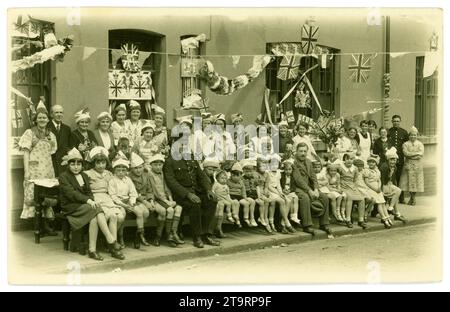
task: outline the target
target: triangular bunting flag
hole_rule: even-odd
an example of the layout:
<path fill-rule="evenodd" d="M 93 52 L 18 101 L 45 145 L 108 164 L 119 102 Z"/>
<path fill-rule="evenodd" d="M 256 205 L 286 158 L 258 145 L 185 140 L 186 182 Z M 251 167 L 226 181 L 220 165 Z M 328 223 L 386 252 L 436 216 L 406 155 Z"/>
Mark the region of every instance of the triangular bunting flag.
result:
<path fill-rule="evenodd" d="M 85 60 L 91 56 L 96 50 L 96 48 L 90 47 L 84 47 L 83 56 L 83 60 Z"/>

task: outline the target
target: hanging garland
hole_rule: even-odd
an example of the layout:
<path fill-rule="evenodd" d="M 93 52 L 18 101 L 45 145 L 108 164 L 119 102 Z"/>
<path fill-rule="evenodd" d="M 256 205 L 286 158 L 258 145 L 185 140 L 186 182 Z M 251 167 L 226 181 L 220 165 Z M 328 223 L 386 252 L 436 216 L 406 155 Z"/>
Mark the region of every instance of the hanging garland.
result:
<path fill-rule="evenodd" d="M 74 36 L 70 35 L 57 41 L 57 44 L 34 54 L 30 56 L 12 62 L 12 72 L 16 72 L 19 70 L 24 70 L 33 67 L 37 64 L 41 64 L 49 60 L 57 60 L 62 61 L 65 55 L 71 48 L 73 44 L 73 37 Z"/>
<path fill-rule="evenodd" d="M 199 69 L 199 78 L 206 80 L 208 86 L 211 91 L 219 95 L 229 95 L 240 89 L 244 88 L 246 86 L 252 81 L 257 78 L 264 69 L 272 59 L 270 55 L 258 55 L 253 58 L 253 66 L 244 74 L 236 77 L 232 79 L 228 79 L 227 77 L 219 75 L 214 69 L 213 65 L 210 61 L 206 61 Z"/>

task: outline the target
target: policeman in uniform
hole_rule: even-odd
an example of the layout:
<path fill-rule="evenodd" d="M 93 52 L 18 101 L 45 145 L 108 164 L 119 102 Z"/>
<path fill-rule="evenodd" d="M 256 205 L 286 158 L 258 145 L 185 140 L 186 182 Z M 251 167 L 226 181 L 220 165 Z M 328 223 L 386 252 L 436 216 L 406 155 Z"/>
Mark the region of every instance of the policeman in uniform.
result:
<path fill-rule="evenodd" d="M 210 230 L 210 225 L 214 217 L 217 203 L 214 195 L 211 190 L 212 186 L 211 181 L 206 175 L 200 167 L 199 162 L 195 159 L 189 144 L 192 122 L 190 118 L 180 118 L 178 129 L 182 128 L 182 133 L 173 144 L 171 153 L 164 165 L 164 173 L 167 184 L 173 194 L 174 199 L 188 214 L 193 237 L 194 246 L 198 248 L 203 248 L 205 244 L 217 246 L 221 243 L 212 238 L 212 234 Z"/>
<path fill-rule="evenodd" d="M 393 126 L 388 131 L 388 140 L 389 144 L 397 149 L 398 161 L 397 165 L 396 178 L 397 185 L 399 185 L 401 175 L 404 164 L 403 143 L 409 140 L 409 136 L 407 131 L 400 127 L 401 117 L 398 115 L 394 115 L 392 118 L 392 122 Z M 404 203 L 404 194 L 402 191 L 399 201 L 400 203 Z"/>

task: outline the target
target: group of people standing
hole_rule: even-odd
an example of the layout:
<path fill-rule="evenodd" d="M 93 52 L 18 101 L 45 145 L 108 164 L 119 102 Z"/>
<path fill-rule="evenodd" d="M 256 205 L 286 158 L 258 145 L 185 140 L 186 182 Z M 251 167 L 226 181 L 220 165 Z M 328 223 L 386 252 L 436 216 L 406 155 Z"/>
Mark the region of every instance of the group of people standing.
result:
<path fill-rule="evenodd" d="M 192 116 L 179 117 L 177 131 L 172 131 L 164 126 L 165 114 L 157 111 L 153 120 L 140 120 L 141 108 L 139 103 L 130 100 L 129 105 L 121 104 L 114 109 L 115 121 L 109 112 L 102 112 L 97 116 L 98 126 L 93 132 L 89 128 L 91 117 L 86 109 L 75 114 L 76 130 L 62 123 L 63 107 L 56 105 L 51 107 L 50 117 L 45 107 L 36 107 L 36 126 L 24 133 L 18 145 L 24 152 L 25 188 L 23 218 L 34 217 L 32 180 L 59 177 L 60 189 L 60 205 L 72 228 L 77 229 L 89 225 L 89 258 L 103 260 L 96 248 L 98 229 L 105 235 L 112 257 L 124 259 L 123 223 L 127 212 L 135 215 L 137 228 L 133 246 L 150 245 L 159 246 L 165 233 L 168 246 L 175 247 L 184 243 L 182 227 L 183 215 L 188 215 L 194 246 L 201 248 L 206 244 L 218 246 L 221 239 L 226 237 L 222 225 L 225 219 L 239 227 L 263 227 L 268 234 L 279 232 L 287 234 L 296 232 L 296 227 L 314 236 L 312 217 L 319 217 L 320 229 L 332 237 L 333 233 L 329 226 L 332 215 L 337 222 L 352 228 L 352 211 L 355 204 L 358 208 L 358 225 L 367 229 L 367 218 L 372 211 L 376 211 L 387 228 L 392 225 L 390 213 L 399 221 L 407 221 L 396 209 L 403 189 L 411 194 L 409 204 L 415 205 L 415 193 L 423 191 L 423 170 L 421 164 L 424 145 L 417 140 L 417 129 L 413 128 L 409 133 L 400 127 L 400 115 L 392 117 L 393 127 L 388 130 L 380 127 L 378 139 L 375 135 L 376 123 L 363 121 L 359 131 L 355 128 L 343 129 L 326 162 L 319 157 L 307 133 L 308 125 L 299 123 L 294 130 L 284 121 L 279 123 L 278 133 L 273 133 L 263 125 L 258 126 L 257 135 L 250 137 L 242 132 L 226 132 L 227 119 L 225 115 L 201 114 L 201 129 L 194 129 Z M 148 242 L 145 234 L 144 221 L 152 214 L 156 219 L 156 235 Z M 46 234 L 55 235 L 48 221 L 54 217 L 52 209 L 47 207 L 44 214 Z M 241 114 L 232 114 L 231 123 L 236 127 L 242 126 L 243 118 Z"/>

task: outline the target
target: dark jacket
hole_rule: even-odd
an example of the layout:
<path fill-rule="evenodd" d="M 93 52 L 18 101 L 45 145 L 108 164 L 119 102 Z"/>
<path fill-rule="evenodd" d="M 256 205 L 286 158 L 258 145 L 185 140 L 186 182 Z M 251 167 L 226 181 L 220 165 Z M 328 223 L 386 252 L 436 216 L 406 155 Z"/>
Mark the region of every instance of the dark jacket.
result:
<path fill-rule="evenodd" d="M 98 129 L 97 129 L 93 131 L 98 147 L 99 146 L 105 147 L 102 138 Z M 114 137 L 111 131 L 109 129 L 108 133 L 110 138 L 111 144 L 111 145 L 108 151 L 110 155 L 114 153 L 115 153 L 114 138 Z"/>
<path fill-rule="evenodd" d="M 373 150 L 373 154 L 378 155 L 380 158 L 380 165 L 386 161 L 385 153 L 391 146 L 389 139 L 387 141 L 387 147 L 383 147 L 383 143 L 381 140 L 381 138 L 377 138 L 374 143 Z"/>
<path fill-rule="evenodd" d="M 319 187 L 317 180 L 316 174 L 313 169 L 312 163 L 309 159 L 305 159 L 304 163 L 299 161 L 300 160 L 295 160 L 293 168 L 292 181 L 290 182 L 294 185 L 295 189 L 300 189 L 306 193 L 310 190 L 318 189 Z"/>
<path fill-rule="evenodd" d="M 56 129 L 53 121 L 49 121 L 47 128 L 55 135 L 57 142 L 57 151 L 52 155 L 52 159 L 53 165 L 55 172 L 56 177 L 66 169 L 61 165 L 63 155 L 64 157 L 70 149 L 70 143 L 71 129 L 68 125 L 61 123 L 59 133 Z"/>
<path fill-rule="evenodd" d="M 199 163 L 195 160 L 174 160 L 170 155 L 166 160 L 164 166 L 164 173 L 167 185 L 175 197 L 182 199 L 186 198 L 189 193 L 206 193 L 212 189 L 211 181 L 205 173 L 201 169 Z"/>
<path fill-rule="evenodd" d="M 390 145 L 390 146 L 394 146 L 397 150 L 397 153 L 399 157 L 399 162 L 403 164 L 403 150 L 402 148 L 404 143 L 409 140 L 409 136 L 407 131 L 405 129 L 401 128 L 395 128 L 393 127 L 388 130 L 388 138 Z"/>
<path fill-rule="evenodd" d="M 74 147 L 78 149 L 79 144 L 84 143 L 85 139 L 78 129 L 72 131 L 69 142 L 70 149 Z M 93 147 L 98 145 L 98 143 L 93 132 L 89 130 L 87 130 L 89 143 L 92 145 L 88 148 L 89 151 Z"/>
<path fill-rule="evenodd" d="M 68 170 L 64 171 L 66 172 L 61 173 L 59 177 L 60 200 L 61 208 L 67 213 L 71 212 L 67 210 L 74 210 L 78 205 L 87 203 L 88 199 L 94 200 L 92 192 L 90 188 L 90 184 L 89 177 L 85 173 L 81 172 L 84 182 L 84 186 L 80 187 L 79 183 L 73 174 Z"/>
<path fill-rule="evenodd" d="M 380 166 L 381 180 L 381 182 L 383 186 L 389 184 L 387 183 L 391 182 L 395 185 L 397 185 L 396 176 L 397 166 L 391 176 L 390 171 L 389 165 L 387 162 L 383 162 Z"/>

